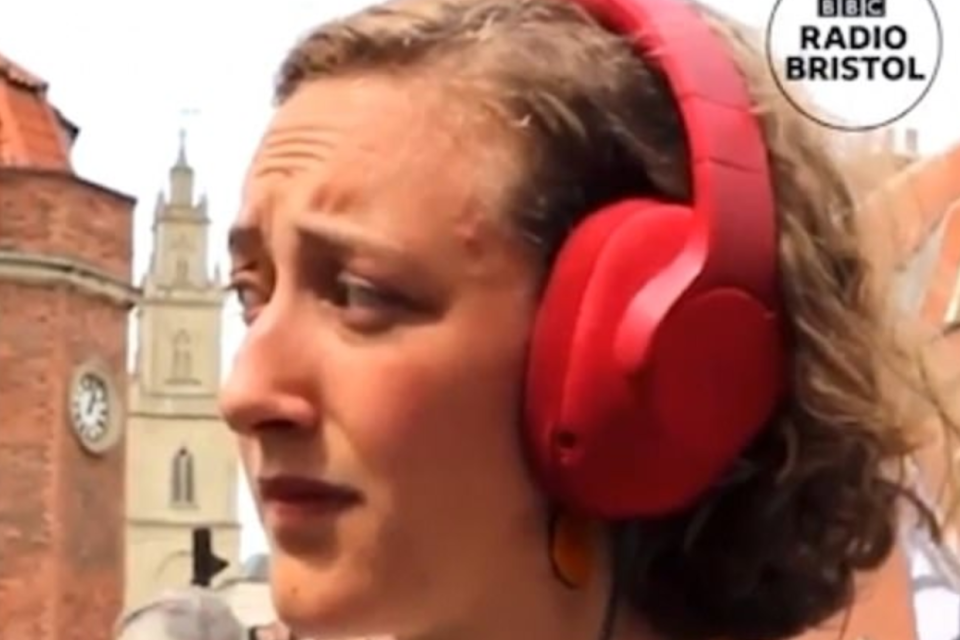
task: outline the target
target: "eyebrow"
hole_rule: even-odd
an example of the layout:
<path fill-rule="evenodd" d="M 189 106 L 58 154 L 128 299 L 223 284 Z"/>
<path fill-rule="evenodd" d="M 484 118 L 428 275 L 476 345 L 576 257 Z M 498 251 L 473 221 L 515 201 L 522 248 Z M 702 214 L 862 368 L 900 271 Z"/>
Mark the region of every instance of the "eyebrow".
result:
<path fill-rule="evenodd" d="M 366 254 L 383 258 L 403 264 L 410 264 L 410 254 L 401 247 L 388 239 L 357 228 L 340 220 L 308 213 L 296 217 L 292 223 L 298 233 L 329 246 L 335 250 L 349 254 Z"/>
<path fill-rule="evenodd" d="M 232 226 L 228 233 L 228 249 L 231 259 L 235 260 L 239 260 L 251 258 L 263 251 L 264 245 L 264 239 L 261 231 L 258 227 L 251 225 L 240 224 Z"/>

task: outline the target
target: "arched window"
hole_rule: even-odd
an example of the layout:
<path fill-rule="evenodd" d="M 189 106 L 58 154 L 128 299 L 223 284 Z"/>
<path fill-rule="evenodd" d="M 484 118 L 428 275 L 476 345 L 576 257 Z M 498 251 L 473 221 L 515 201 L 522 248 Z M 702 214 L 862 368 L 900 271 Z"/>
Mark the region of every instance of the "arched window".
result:
<path fill-rule="evenodd" d="M 195 479 L 194 460 L 192 454 L 185 448 L 181 447 L 173 458 L 171 472 L 171 502 L 176 506 L 191 506 L 195 504 Z"/>
<path fill-rule="evenodd" d="M 191 381 L 192 375 L 191 341 L 189 334 L 185 331 L 180 331 L 174 336 L 172 347 L 171 378 L 175 381 Z"/>

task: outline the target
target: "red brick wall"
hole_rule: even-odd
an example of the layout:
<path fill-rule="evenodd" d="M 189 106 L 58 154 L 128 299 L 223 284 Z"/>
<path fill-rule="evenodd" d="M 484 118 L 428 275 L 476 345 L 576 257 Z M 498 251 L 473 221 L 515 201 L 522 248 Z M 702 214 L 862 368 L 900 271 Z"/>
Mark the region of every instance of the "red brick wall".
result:
<path fill-rule="evenodd" d="M 121 402 L 126 396 L 127 309 L 115 302 L 62 286 L 37 286 L 0 280 L 0 488 L 0 638 L 29 638 L 33 640 L 107 640 L 121 606 L 123 590 L 123 448 L 119 446 L 100 459 L 83 453 L 68 426 L 68 388 L 74 367 L 94 356 L 109 364 Z M 69 177 L 0 169 L 0 249 L 76 259 L 125 281 L 130 279 L 132 247 L 132 201 Z"/>
<path fill-rule="evenodd" d="M 130 281 L 132 267 L 132 202 L 125 197 L 65 175 L 38 171 L 0 168 L 0 250 L 10 249 L 47 255 L 78 258 L 122 280 Z"/>

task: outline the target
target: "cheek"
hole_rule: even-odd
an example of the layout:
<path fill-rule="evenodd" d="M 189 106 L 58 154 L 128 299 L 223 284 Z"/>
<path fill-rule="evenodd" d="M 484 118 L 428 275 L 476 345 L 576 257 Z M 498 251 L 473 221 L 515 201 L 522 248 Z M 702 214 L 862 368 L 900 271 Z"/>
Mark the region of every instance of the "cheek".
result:
<path fill-rule="evenodd" d="M 331 418 L 344 429 L 345 435 L 365 466 L 376 472 L 392 476 L 391 483 L 419 477 L 425 481 L 436 481 L 452 474 L 459 475 L 472 464 L 482 464 L 488 467 L 516 467 L 518 444 L 517 424 L 524 360 L 523 340 L 512 339 L 468 339 L 453 326 L 421 330 L 394 344 L 355 349 L 338 363 L 337 392 L 329 395 Z"/>

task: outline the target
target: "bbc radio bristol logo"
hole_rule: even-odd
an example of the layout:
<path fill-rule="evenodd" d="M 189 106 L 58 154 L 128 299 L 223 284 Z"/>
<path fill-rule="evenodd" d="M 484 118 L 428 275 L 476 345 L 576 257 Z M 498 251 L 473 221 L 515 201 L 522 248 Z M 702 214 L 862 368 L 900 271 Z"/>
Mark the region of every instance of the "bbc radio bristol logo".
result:
<path fill-rule="evenodd" d="M 767 57 L 778 85 L 789 101 L 807 116 L 828 127 L 847 130 L 866 130 L 886 126 L 903 117 L 919 104 L 934 83 L 942 56 L 942 28 L 933 0 L 777 0 L 767 29 Z M 809 106 L 811 100 L 819 106 L 815 113 Z"/>

